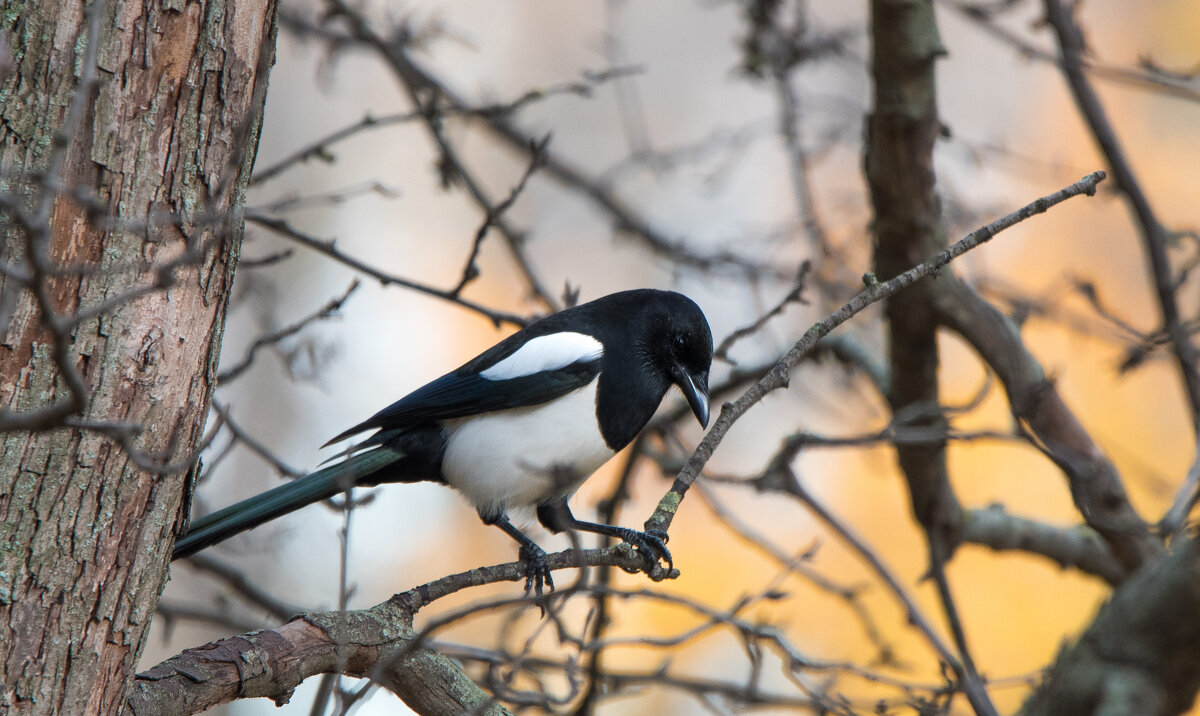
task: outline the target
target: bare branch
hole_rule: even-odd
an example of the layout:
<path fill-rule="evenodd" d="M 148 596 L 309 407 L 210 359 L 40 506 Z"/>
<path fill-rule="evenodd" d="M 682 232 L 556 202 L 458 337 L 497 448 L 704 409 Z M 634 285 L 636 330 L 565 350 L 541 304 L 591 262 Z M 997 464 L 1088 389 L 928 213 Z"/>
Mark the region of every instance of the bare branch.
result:
<path fill-rule="evenodd" d="M 997 375 L 1005 388 L 1013 415 L 1032 443 L 1056 464 L 1069 481 L 1073 500 L 1087 524 L 1105 539 L 1127 573 L 1161 553 L 1162 545 L 1150 532 L 1131 504 L 1115 467 L 1085 429 L 1036 360 L 1028 351 L 1011 321 L 964 284 L 951 277 L 938 294 L 935 306 L 939 322 L 962 336 Z"/>
<path fill-rule="evenodd" d="M 1044 0 L 1047 20 L 1056 33 L 1062 54 L 1062 68 L 1080 112 L 1087 123 L 1113 173 L 1116 191 L 1124 194 L 1137 221 L 1149 263 L 1161 315 L 1163 331 L 1170 337 L 1172 349 L 1189 404 L 1193 428 L 1200 435 L 1200 355 L 1183 326 L 1175 293 L 1175 283 L 1167 252 L 1167 231 L 1155 214 L 1099 99 L 1086 76 L 1081 59 L 1085 49 L 1081 32 L 1071 15 L 1058 0 Z"/>
<path fill-rule="evenodd" d="M 212 406 L 213 410 L 221 419 L 232 435 L 234 442 L 243 444 L 251 451 L 273 467 L 281 475 L 292 478 L 298 478 L 306 473 L 287 464 L 265 445 L 249 434 L 234 421 L 227 408 L 214 400 Z"/>
<path fill-rule="evenodd" d="M 892 664 L 895 659 L 893 647 L 885 639 L 869 610 L 860 597 L 864 591 L 863 585 L 845 586 L 834 582 L 806 564 L 818 549 L 815 544 L 792 555 L 786 554 L 752 526 L 740 519 L 719 500 L 702 482 L 697 485 L 701 499 L 721 522 L 742 539 L 769 556 L 787 572 L 799 574 L 820 590 L 844 602 L 860 624 L 866 637 L 878 651 L 875 662 L 879 664 Z"/>
<path fill-rule="evenodd" d="M 682 241 L 669 238 L 653 228 L 649 222 L 606 188 L 560 156 L 547 152 L 544 161 L 546 174 L 589 199 L 612 218 L 617 231 L 631 235 L 656 254 L 669 259 L 672 263 L 704 271 L 735 271 L 740 274 L 776 274 L 772 267 L 756 263 L 724 250 L 705 255 L 694 252 Z M 387 41 L 371 30 L 362 17 L 339 0 L 328 0 L 334 14 L 346 18 L 351 24 L 353 37 L 378 51 L 387 61 L 404 84 L 414 102 L 427 116 L 426 122 L 448 168 L 456 179 L 463 178 L 463 166 L 442 136 L 435 120 L 447 111 L 461 112 L 471 105 L 414 61 L 402 43 Z M 533 138 L 516 128 L 507 116 L 467 114 L 468 118 L 482 123 L 485 128 L 519 154 L 525 155 L 534 143 Z M 519 257 L 520 236 L 501 222 L 496 227 L 509 242 L 514 253 Z M 485 212 L 490 204 L 472 181 L 467 181 L 468 189 Z M 522 264 L 523 270 L 540 297 L 550 305 L 554 305 L 548 293 L 538 287 L 528 267 Z M 419 91 L 433 96 L 429 102 L 419 101 Z M 433 99 L 440 103 L 435 108 Z"/>
<path fill-rule="evenodd" d="M 932 258 L 884 283 L 879 283 L 870 278 L 865 289 L 835 312 L 810 328 L 764 376 L 734 402 L 723 405 L 720 415 L 677 477 L 675 483 L 646 524 L 647 528 L 663 529 L 668 526 L 684 495 L 734 423 L 771 391 L 787 386 L 791 368 L 810 352 L 823 337 L 870 305 L 891 295 L 946 266 L 952 260 L 989 240 L 1001 231 L 1049 209 L 1065 200 L 1083 194 L 1094 195 L 1097 184 L 1105 178 L 1104 172 L 1096 172 L 1055 193 L 1041 198 L 975 231 Z"/>
<path fill-rule="evenodd" d="M 804 261 L 799 270 L 793 287 L 777 304 L 749 325 L 733 331 L 724 338 L 714 350 L 714 360 L 722 360 L 734 363 L 728 356 L 728 352 L 736 342 L 757 332 L 772 319 L 782 314 L 788 305 L 792 303 L 805 303 L 803 296 L 807 277 L 811 269 L 810 261 Z"/>
<path fill-rule="evenodd" d="M 561 82 L 542 88 L 532 89 L 509 101 L 477 106 L 446 109 L 447 114 L 460 115 L 476 115 L 482 117 L 501 117 L 513 115 L 532 103 L 558 96 L 571 95 L 587 98 L 592 96 L 596 87 L 608 82 L 639 73 L 640 69 L 636 67 L 615 67 L 605 70 L 584 72 L 581 80 Z M 253 186 L 272 180 L 294 166 L 312 159 L 328 162 L 334 161 L 332 146 L 365 131 L 417 121 L 424 118 L 420 110 L 410 112 L 391 114 L 380 117 L 365 116 L 356 123 L 330 133 L 316 140 L 269 166 L 256 169 L 251 182 Z M 292 27 L 305 27 L 303 21 L 285 12 L 282 14 Z"/>
<path fill-rule="evenodd" d="M 953 667 L 956 673 L 961 673 L 962 667 L 955 656 L 917 604 L 898 579 L 875 552 L 852 530 L 814 498 L 788 465 L 777 461 L 773 466 L 773 477 L 781 482 L 783 489 L 803 503 L 870 567 L 905 609 L 907 619 L 922 635 L 940 658 Z"/>
<path fill-rule="evenodd" d="M 406 44 L 401 36 L 389 41 L 374 32 L 363 15 L 356 12 L 340 0 L 326 0 L 331 15 L 345 19 L 350 26 L 354 39 L 376 50 L 389 64 L 402 84 L 409 100 L 418 111 L 440 155 L 438 166 L 444 189 L 456 184 L 460 184 L 485 216 L 493 215 L 494 206 L 477 178 L 467 168 L 456 149 L 444 136 L 440 104 L 444 89 L 431 78 L 416 72 L 408 61 Z M 535 297 L 552 310 L 558 308 L 553 296 L 542 284 L 531 267 L 523 250 L 525 236 L 501 217 L 496 217 L 492 224 L 507 242 L 512 256 Z M 525 150 L 538 144 L 532 140 L 527 140 Z"/>
<path fill-rule="evenodd" d="M 1190 101 L 1200 101 L 1200 85 L 1194 77 L 1186 77 L 1149 69 L 1138 69 L 1103 63 L 1090 58 L 1080 58 L 1081 65 L 1086 72 L 1098 78 Z M 941 3 L 957 11 L 990 34 L 1016 49 L 1023 58 L 1031 58 L 1063 67 L 1065 63 L 1062 57 L 1045 51 L 1005 28 L 993 19 L 992 14 L 979 5 L 958 0 L 941 0 Z"/>
<path fill-rule="evenodd" d="M 525 564 L 513 562 L 451 575 L 402 593 L 370 609 L 301 616 L 275 629 L 230 638 L 184 652 L 138 675 L 126 703 L 138 714 L 188 715 L 237 698 L 266 697 L 284 704 L 300 681 L 311 675 L 340 670 L 349 676 L 368 676 L 401 697 L 411 707 L 420 712 L 425 702 L 443 708 L 448 703 L 457 703 L 465 711 L 492 702 L 452 661 L 421 645 L 422 637 L 412 630 L 412 615 L 432 601 L 467 588 L 495 582 L 525 580 Z M 626 544 L 601 550 L 570 550 L 549 555 L 547 565 L 554 570 L 606 564 L 634 570 L 645 568 L 645 559 Z M 424 635 L 462 615 L 437 620 L 423 631 Z M 496 604 L 529 604 L 529 599 L 508 599 Z M 502 707 L 492 704 L 484 713 L 507 713 Z"/>
<path fill-rule="evenodd" d="M 1046 557 L 1064 568 L 1075 568 L 1103 579 L 1114 586 L 1128 576 L 1107 545 L 1094 531 L 1085 526 L 1069 528 L 1053 526 L 1008 513 L 1002 505 L 993 505 L 983 509 L 970 510 L 965 520 L 963 538 L 964 542 L 983 545 L 998 551 L 1019 550 Z"/>
<path fill-rule="evenodd" d="M 52 239 L 51 220 L 66 164 L 71 138 L 84 120 L 86 109 L 93 100 L 97 83 L 97 61 L 100 24 L 106 10 L 106 2 L 95 0 L 87 10 L 87 39 L 79 69 L 79 81 L 71 96 L 66 116 L 52 138 L 48 168 L 39 180 L 40 192 L 36 208 L 28 215 L 6 196 L 3 209 L 12 215 L 24 237 L 25 257 L 29 265 L 29 286 L 34 296 L 42 324 L 50 333 L 51 355 L 60 377 L 68 391 L 68 398 L 41 408 L 22 412 L 0 409 L 0 431 L 21 430 L 44 430 L 59 426 L 65 417 L 81 413 L 89 400 L 89 391 L 69 351 L 71 323 L 58 315 L 50 292 L 49 279 L 54 267 L 49 253 Z"/>
<path fill-rule="evenodd" d="M 667 529 L 688 488 L 698 475 L 733 423 L 768 393 L 787 384 L 791 368 L 805 355 L 812 350 L 821 338 L 871 304 L 892 295 L 905 287 L 943 267 L 958 256 L 986 241 L 1000 231 L 1048 209 L 1066 199 L 1081 194 L 1093 195 L 1097 184 L 1104 179 L 1104 172 L 1096 172 L 1054 194 L 1036 201 L 974 232 L 924 263 L 899 275 L 885 283 L 869 282 L 866 289 L 836 312 L 810 329 L 767 374 L 736 401 L 724 405 L 717 420 L 677 477 L 670 491 L 663 497 L 653 515 L 646 523 L 646 529 Z M 976 709 L 985 713 L 994 711 L 978 677 L 967 663 L 961 663 L 941 646 L 939 652 L 967 682 L 967 690 Z M 928 631 L 929 639 L 934 640 L 933 631 Z"/>
<path fill-rule="evenodd" d="M 172 601 L 161 600 L 156 607 L 156 615 L 164 621 L 165 633 L 169 635 L 176 622 L 185 621 L 210 624 L 223 630 L 232 630 L 242 632 L 254 631 L 262 627 L 261 623 L 234 615 L 225 610 L 212 609 L 179 604 Z"/>
<path fill-rule="evenodd" d="M 456 297 L 461 294 L 462 290 L 479 275 L 479 269 L 476 262 L 482 243 L 490 228 L 496 224 L 522 193 L 530 177 L 542 165 L 550 136 L 548 135 L 530 149 L 530 160 L 526 169 L 506 199 L 495 206 L 488 209 L 483 223 L 477 231 L 459 282 L 451 292 Z"/>
<path fill-rule="evenodd" d="M 485 316 L 497 326 L 507 323 L 520 327 L 528 324 L 528 319 L 517 315 L 490 309 L 457 295 L 452 291 L 439 289 L 387 273 L 340 251 L 332 240 L 323 240 L 309 235 L 292 226 L 285 220 L 247 210 L 245 218 L 294 242 L 323 254 L 343 264 L 377 280 L 384 285 L 396 285 L 446 300 Z"/>
<path fill-rule="evenodd" d="M 237 378 L 252 365 L 257 352 L 265 347 L 273 346 L 285 339 L 295 335 L 312 323 L 328 319 L 338 314 L 344 304 L 359 287 L 359 282 L 356 278 L 342 294 L 332 299 L 316 311 L 303 319 L 272 333 L 257 338 L 246 352 L 241 361 L 221 371 L 217 378 L 219 384 L 226 385 Z"/>
<path fill-rule="evenodd" d="M 141 716 L 175 716 L 198 713 L 213 706 L 239 698 L 266 697 L 283 706 L 304 677 L 341 668 L 350 675 L 361 676 L 373 671 L 377 662 L 392 663 L 391 669 L 374 677 L 420 713 L 453 705 L 463 714 L 492 700 L 469 679 L 454 661 L 427 648 L 413 647 L 412 619 L 386 603 L 376 610 L 296 619 L 274 629 L 259 631 L 190 649 L 137 676 L 127 698 L 127 707 Z M 483 713 L 507 715 L 508 711 L 495 704 Z M 402 658 L 390 658 L 403 651 Z"/>
<path fill-rule="evenodd" d="M 246 602 L 263 610 L 275 620 L 282 621 L 290 619 L 304 610 L 270 595 L 257 585 L 244 573 L 214 558 L 198 553 L 179 563 L 217 579 Z"/>
<path fill-rule="evenodd" d="M 1200 442 L 1196 444 L 1195 457 L 1171 506 L 1159 522 L 1159 530 L 1164 535 L 1177 538 L 1187 523 L 1187 519 L 1200 497 Z"/>

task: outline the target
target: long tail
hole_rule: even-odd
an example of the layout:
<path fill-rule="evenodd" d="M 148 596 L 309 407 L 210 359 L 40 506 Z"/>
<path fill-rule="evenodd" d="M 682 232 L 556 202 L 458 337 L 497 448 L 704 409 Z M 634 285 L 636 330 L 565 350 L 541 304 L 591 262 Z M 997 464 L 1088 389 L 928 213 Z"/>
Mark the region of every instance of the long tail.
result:
<path fill-rule="evenodd" d="M 364 478 L 405 459 L 404 453 L 385 447 L 378 448 L 353 455 L 338 463 L 321 469 L 273 489 L 202 517 L 191 523 L 187 532 L 175 542 L 172 559 L 184 558 L 234 535 L 313 503 L 332 497 L 356 484 L 365 484 Z M 374 485 L 379 481 L 368 481 Z"/>

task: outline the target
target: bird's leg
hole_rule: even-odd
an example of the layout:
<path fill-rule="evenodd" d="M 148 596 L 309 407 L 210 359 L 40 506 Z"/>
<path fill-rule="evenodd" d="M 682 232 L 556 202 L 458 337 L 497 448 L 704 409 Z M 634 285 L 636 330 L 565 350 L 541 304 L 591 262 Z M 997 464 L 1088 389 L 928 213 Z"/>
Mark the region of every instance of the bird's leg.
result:
<path fill-rule="evenodd" d="M 582 521 L 573 516 L 565 496 L 540 504 L 537 508 L 537 516 L 540 523 L 552 532 L 556 533 L 566 530 L 585 531 L 615 537 L 633 546 L 650 561 L 651 570 L 661 561 L 665 561 L 669 570 L 673 568 L 672 556 L 666 546 L 668 536 L 666 532 L 659 530 L 652 530 L 644 532 L 622 527 Z"/>
<path fill-rule="evenodd" d="M 511 523 L 504 512 L 486 514 L 481 511 L 480 516 L 485 524 L 494 525 L 500 528 L 519 543 L 519 559 L 527 565 L 527 571 L 525 589 L 526 593 L 532 592 L 539 597 L 543 594 L 543 585 L 553 592 L 554 586 L 545 551 Z"/>

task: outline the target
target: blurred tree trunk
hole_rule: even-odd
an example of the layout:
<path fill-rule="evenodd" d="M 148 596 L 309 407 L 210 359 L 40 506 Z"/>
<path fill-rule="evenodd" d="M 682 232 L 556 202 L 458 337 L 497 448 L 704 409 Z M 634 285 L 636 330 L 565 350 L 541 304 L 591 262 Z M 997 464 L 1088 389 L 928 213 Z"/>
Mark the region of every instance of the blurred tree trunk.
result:
<path fill-rule="evenodd" d="M 933 162 L 933 146 L 940 130 L 934 79 L 934 62 L 945 53 L 934 20 L 932 3 L 874 0 L 871 5 L 873 52 L 874 107 L 868 118 L 865 169 L 874 211 L 875 271 L 880 281 L 890 279 L 929 258 L 946 246 Z M 937 326 L 933 306 L 940 284 L 947 280 L 943 274 L 918 283 L 885 302 L 892 388 L 888 397 L 894 417 L 906 425 L 925 427 L 934 432 L 946 430 L 946 420 L 939 408 Z M 909 485 L 913 513 L 924 529 L 939 561 L 947 560 L 961 538 L 963 513 L 949 481 L 945 441 L 932 441 L 926 444 L 896 446 L 897 457 Z"/>
<path fill-rule="evenodd" d="M 56 0 L 7 6 L 0 24 L 0 146 L 2 264 L 24 270 L 0 275 L 0 295 L 10 297 L 0 335 L 0 409 L 23 414 L 72 400 L 62 366 L 73 366 L 82 380 L 82 410 L 73 417 L 94 429 L 51 428 L 0 434 L 0 712 L 13 713 L 111 714 L 119 712 L 167 573 L 173 531 L 187 511 L 185 476 L 204 426 L 241 234 L 240 209 L 257 139 L 267 69 L 274 50 L 275 7 L 272 0 L 113 2 L 99 6 L 96 85 L 86 85 L 89 15 L 94 4 Z M 74 127 L 66 121 L 73 98 L 90 89 Z M 56 195 L 38 224 L 40 196 L 57 188 Z M 122 433 L 116 424 L 137 425 L 140 431 Z M 126 449 L 111 437 L 126 435 Z"/>
<path fill-rule="evenodd" d="M 1021 716 L 1051 716 L 1069 714 L 1169 716 L 1186 712 L 1193 706 L 1200 680 L 1200 539 L 1190 537 L 1179 539 L 1172 554 L 1140 570 L 1114 591 L 1082 634 L 1072 644 L 1064 646 L 1040 685 L 1021 708 Z"/>

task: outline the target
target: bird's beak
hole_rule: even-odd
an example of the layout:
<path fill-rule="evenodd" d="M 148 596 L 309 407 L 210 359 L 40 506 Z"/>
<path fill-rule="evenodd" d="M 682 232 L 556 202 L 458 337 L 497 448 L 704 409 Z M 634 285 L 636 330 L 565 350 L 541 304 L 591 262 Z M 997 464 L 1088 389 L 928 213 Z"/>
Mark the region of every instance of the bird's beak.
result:
<path fill-rule="evenodd" d="M 706 428 L 709 421 L 708 376 L 707 371 L 695 377 L 687 371 L 680 369 L 677 383 L 687 400 L 699 423 Z"/>

